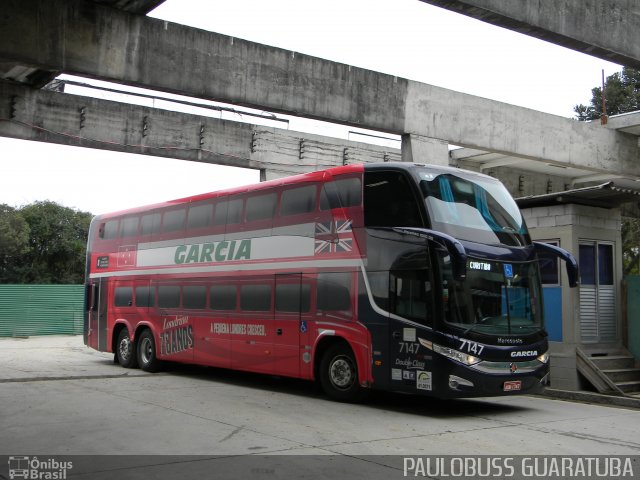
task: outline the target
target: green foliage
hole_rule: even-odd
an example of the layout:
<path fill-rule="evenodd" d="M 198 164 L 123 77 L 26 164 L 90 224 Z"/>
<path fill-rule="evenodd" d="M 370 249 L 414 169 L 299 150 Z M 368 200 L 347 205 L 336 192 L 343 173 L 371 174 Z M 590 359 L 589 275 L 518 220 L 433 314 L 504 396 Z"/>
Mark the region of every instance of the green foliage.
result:
<path fill-rule="evenodd" d="M 634 218 L 630 218 L 624 217 L 622 223 L 623 258 L 623 275 L 640 275 L 640 219 Z"/>
<path fill-rule="evenodd" d="M 0 204 L 0 283 L 9 283 L 14 273 L 15 266 L 19 263 L 19 259 L 29 251 L 29 236 L 30 230 L 27 223 L 20 213 L 15 209 L 5 204 Z"/>
<path fill-rule="evenodd" d="M 628 67 L 623 67 L 623 70 L 607 77 L 605 83 L 606 112 L 608 116 L 639 110 L 640 110 L 640 70 L 636 70 Z M 588 106 L 581 104 L 574 106 L 574 111 L 578 120 L 583 121 L 599 119 L 601 117 L 602 105 L 602 87 L 596 87 L 592 89 L 592 97 L 591 102 Z"/>
<path fill-rule="evenodd" d="M 89 226 L 92 217 L 90 213 L 77 211 L 49 201 L 36 202 L 16 210 L 4 205 L 0 207 L 0 277 L 0 283 L 65 284 L 83 283 L 84 277 L 85 252 Z"/>

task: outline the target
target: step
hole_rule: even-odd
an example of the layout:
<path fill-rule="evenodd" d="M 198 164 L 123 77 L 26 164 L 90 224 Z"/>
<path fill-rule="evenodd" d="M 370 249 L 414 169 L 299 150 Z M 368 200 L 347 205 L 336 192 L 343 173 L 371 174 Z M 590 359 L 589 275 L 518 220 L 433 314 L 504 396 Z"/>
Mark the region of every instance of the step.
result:
<path fill-rule="evenodd" d="M 616 386 L 621 390 L 626 393 L 640 393 L 640 381 L 630 381 L 626 382 L 622 382 L 616 383 Z"/>
<path fill-rule="evenodd" d="M 587 357 L 601 370 L 622 369 L 631 369 L 635 367 L 635 360 L 633 356 L 625 355 L 608 355 L 604 356 L 591 356 Z"/>
<path fill-rule="evenodd" d="M 601 370 L 607 377 L 615 383 L 619 382 L 634 381 L 640 381 L 640 369 L 630 368 L 623 369 L 619 369 Z"/>

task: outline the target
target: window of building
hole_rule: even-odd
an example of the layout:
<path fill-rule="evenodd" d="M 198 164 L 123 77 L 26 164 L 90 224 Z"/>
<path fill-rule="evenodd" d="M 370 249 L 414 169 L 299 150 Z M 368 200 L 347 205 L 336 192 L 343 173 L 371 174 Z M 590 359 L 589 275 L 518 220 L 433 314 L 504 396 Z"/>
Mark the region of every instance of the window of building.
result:
<path fill-rule="evenodd" d="M 247 311 L 269 311 L 271 308 L 271 289 L 270 285 L 242 285 L 240 292 L 240 301 L 241 309 Z"/>

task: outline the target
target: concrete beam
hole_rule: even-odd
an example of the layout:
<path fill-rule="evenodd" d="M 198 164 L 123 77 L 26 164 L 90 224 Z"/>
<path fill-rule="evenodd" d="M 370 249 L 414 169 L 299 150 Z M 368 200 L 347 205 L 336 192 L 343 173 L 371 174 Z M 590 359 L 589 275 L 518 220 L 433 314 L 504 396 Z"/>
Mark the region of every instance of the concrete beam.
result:
<path fill-rule="evenodd" d="M 34 90 L 24 86 L 0 81 L 0 136 L 99 149 L 266 170 L 269 178 L 307 172 L 352 163 L 394 161 L 400 161 L 400 151 L 396 149 L 280 129 L 218 119 L 44 90 Z M 14 161 L 6 157 L 3 161 Z"/>
<path fill-rule="evenodd" d="M 640 29 L 640 9 L 636 0 L 508 0 L 421 0 L 421 1 L 478 19 L 483 21 L 613 62 L 635 68 L 640 68 L 640 44 L 637 40 Z"/>
<path fill-rule="evenodd" d="M 409 134 L 441 140 L 452 144 L 601 172 L 615 172 L 640 175 L 639 149 L 636 139 L 594 124 L 579 122 L 454 91 L 209 32 L 115 10 L 79 0 L 5 0 L 0 18 L 0 60 L 8 58 L 28 65 L 170 92 L 178 93 L 398 134 Z M 431 158 L 417 160 L 429 163 Z"/>

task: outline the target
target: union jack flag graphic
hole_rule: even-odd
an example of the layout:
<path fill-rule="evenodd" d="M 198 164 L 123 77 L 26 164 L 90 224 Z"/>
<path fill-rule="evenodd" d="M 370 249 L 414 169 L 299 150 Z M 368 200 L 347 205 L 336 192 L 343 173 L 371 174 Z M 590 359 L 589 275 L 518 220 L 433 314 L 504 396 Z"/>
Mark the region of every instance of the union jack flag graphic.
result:
<path fill-rule="evenodd" d="M 353 248 L 353 243 L 352 220 L 339 220 L 330 222 L 317 222 L 315 228 L 315 254 L 328 254 L 346 252 L 351 252 Z"/>

